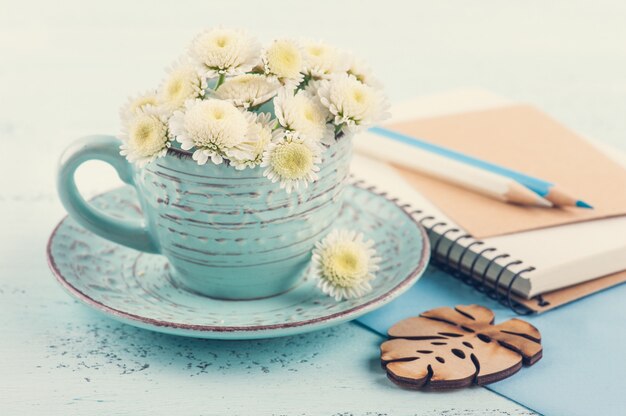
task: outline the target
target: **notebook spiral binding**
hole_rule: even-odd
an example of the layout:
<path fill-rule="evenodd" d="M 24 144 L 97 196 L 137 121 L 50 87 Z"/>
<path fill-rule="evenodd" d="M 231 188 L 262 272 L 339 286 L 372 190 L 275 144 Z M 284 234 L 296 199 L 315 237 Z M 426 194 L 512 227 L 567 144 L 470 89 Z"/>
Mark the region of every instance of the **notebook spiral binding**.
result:
<path fill-rule="evenodd" d="M 431 243 L 431 264 L 449 273 L 454 277 L 478 291 L 506 306 L 519 315 L 527 315 L 533 313 L 532 310 L 514 300 L 512 289 L 516 280 L 525 273 L 535 270 L 532 266 L 524 268 L 515 273 L 505 288 L 500 288 L 500 281 L 505 272 L 509 267 L 522 264 L 521 260 L 512 260 L 502 267 L 492 285 L 488 284 L 487 277 L 489 270 L 497 260 L 512 258 L 508 253 L 497 253 L 497 249 L 493 247 L 486 247 L 477 253 L 471 250 L 471 247 L 486 246 L 486 242 L 476 239 L 468 234 L 462 234 L 453 239 L 444 254 L 440 253 L 441 244 L 447 235 L 462 231 L 456 227 L 442 228 L 448 227 L 448 223 L 439 221 L 433 215 L 428 215 L 419 209 L 412 209 L 411 204 L 400 204 L 397 198 L 390 198 L 386 192 L 380 192 L 376 186 L 367 186 L 363 180 L 352 180 L 352 184 L 386 197 L 397 204 L 422 225 L 426 230 Z M 451 259 L 452 250 L 455 246 L 460 245 L 460 241 L 469 239 L 474 240 L 464 247 L 458 259 Z M 477 261 L 487 253 L 495 253 L 482 272 L 476 271 Z M 464 272 L 462 268 L 463 262 L 468 255 L 474 255 L 468 272 Z M 538 295 L 532 299 L 541 307 L 548 306 L 549 302 L 545 301 L 542 296 Z M 425 224 L 431 220 L 435 220 L 433 224 Z"/>

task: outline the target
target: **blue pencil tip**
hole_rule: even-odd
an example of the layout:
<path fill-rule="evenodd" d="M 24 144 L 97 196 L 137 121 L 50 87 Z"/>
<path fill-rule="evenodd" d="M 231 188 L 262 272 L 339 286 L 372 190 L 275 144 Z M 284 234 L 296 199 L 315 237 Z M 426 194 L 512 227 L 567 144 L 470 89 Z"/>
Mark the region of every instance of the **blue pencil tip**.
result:
<path fill-rule="evenodd" d="M 576 206 L 582 208 L 593 209 L 593 206 L 592 206 L 585 202 L 581 200 L 579 200 L 576 202 Z"/>

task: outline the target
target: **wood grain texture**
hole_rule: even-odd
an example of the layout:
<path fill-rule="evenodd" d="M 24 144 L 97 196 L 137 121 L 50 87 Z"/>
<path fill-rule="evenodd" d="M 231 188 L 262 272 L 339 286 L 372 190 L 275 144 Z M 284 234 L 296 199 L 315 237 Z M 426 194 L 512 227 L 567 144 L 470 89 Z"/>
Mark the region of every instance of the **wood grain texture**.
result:
<path fill-rule="evenodd" d="M 335 328 L 306 335 L 268 340 L 238 342 L 191 339 L 154 333 L 117 323 L 90 310 L 67 296 L 50 275 L 42 255 L 47 232 L 63 211 L 56 203 L 0 203 L 0 212 L 4 217 L 33 219 L 21 225 L 3 224 L 6 238 L 0 243 L 0 304 L 2 309 L 0 357 L 0 414 L 57 415 L 77 414 L 138 415 L 173 414 L 248 415 L 252 408 L 257 415 L 353 415 L 438 414 L 443 411 L 463 415 L 532 414 L 512 403 L 483 389 L 473 389 L 449 395 L 419 395 L 410 397 L 387 383 L 376 357 L 380 337 L 354 324 L 345 324 Z"/>
<path fill-rule="evenodd" d="M 542 357 L 541 335 L 535 327 L 521 319 L 511 319 L 495 325 L 493 312 L 488 308 L 477 305 L 459 305 L 453 308 L 443 307 L 423 312 L 420 316 L 405 319 L 392 326 L 388 332 L 390 339 L 381 345 L 381 362 L 391 380 L 404 387 L 415 389 L 445 390 L 471 386 L 472 384 L 483 385 L 498 381 L 513 375 L 524 365 L 531 366 Z"/>

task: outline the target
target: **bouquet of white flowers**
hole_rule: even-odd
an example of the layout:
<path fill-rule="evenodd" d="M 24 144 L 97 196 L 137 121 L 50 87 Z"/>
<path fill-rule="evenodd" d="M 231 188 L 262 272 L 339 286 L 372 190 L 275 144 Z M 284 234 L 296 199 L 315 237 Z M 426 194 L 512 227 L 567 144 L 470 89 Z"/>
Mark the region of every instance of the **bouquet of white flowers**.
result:
<path fill-rule="evenodd" d="M 294 188 L 316 180 L 322 153 L 333 142 L 381 120 L 386 116 L 387 102 L 377 82 L 362 63 L 349 54 L 321 42 L 300 42 L 284 39 L 275 40 L 263 48 L 245 31 L 219 28 L 204 31 L 193 40 L 186 54 L 169 69 L 167 77 L 158 89 L 130 99 L 121 111 L 123 128 L 121 154 L 141 166 L 166 155 L 172 145 L 193 153 L 192 157 L 198 164 L 227 162 L 236 169 L 263 167 L 265 176 L 290 192 Z"/>

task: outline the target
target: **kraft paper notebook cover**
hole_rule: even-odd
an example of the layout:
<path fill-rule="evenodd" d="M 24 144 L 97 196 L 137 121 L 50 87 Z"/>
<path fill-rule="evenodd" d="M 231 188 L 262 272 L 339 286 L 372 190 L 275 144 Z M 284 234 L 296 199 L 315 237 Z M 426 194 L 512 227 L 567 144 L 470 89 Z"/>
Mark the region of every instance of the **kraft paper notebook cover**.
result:
<path fill-rule="evenodd" d="M 356 175 L 398 197 L 420 211 L 425 226 L 429 229 L 435 260 L 479 280 L 482 285 L 491 286 L 496 279 L 502 292 L 508 292 L 511 297 L 535 311 L 547 310 L 626 280 L 626 255 L 626 217 L 620 216 L 626 207 L 623 190 L 618 198 L 612 199 L 602 192 L 586 192 L 585 196 L 603 204 L 602 209 L 581 213 L 562 210 L 556 216 L 549 213 L 531 221 L 510 213 L 498 214 L 501 204 L 506 210 L 509 206 L 496 201 L 486 201 L 498 207 L 482 207 L 478 214 L 468 219 L 457 213 L 477 212 L 473 199 L 456 199 L 450 210 L 445 187 L 454 187 L 429 178 L 415 178 L 417 174 L 370 161 L 366 164 L 361 157 L 355 159 L 354 170 Z M 545 115 L 527 106 L 515 105 L 487 92 L 470 90 L 417 99 L 394 108 L 394 120 L 388 126 L 414 126 L 417 120 L 433 129 L 436 123 L 440 130 L 448 132 L 473 113 L 498 114 L 510 124 L 516 125 L 516 117 L 526 123 L 521 127 L 537 129 L 537 122 L 528 123 L 528 118 L 547 118 L 549 123 L 555 123 Z M 620 164 L 609 158 L 594 145 L 564 129 L 568 142 L 578 139 L 578 145 L 602 161 L 600 168 L 618 179 L 616 183 L 626 179 L 626 171 Z M 484 218 L 507 214 L 509 219 L 494 230 Z M 372 138 L 369 133 L 355 139 L 357 153 L 363 142 Z M 433 180 L 433 189 L 423 185 Z M 445 120 L 452 120 L 453 128 L 448 126 Z M 508 165 L 530 173 L 529 169 Z M 487 140 L 488 134 L 481 134 L 482 140 Z M 539 171 L 546 172 L 535 166 L 535 175 Z M 488 223 L 487 227 L 480 228 L 481 223 Z M 588 220 L 596 217 L 613 218 Z M 451 192 L 467 191 L 457 188 Z M 574 183 L 576 189 L 588 189 L 578 186 Z M 380 168 L 373 170 L 372 163 Z"/>
<path fill-rule="evenodd" d="M 557 209 L 528 208 L 509 204 L 494 203 L 492 199 L 421 174 L 403 170 L 403 174 L 429 199 L 475 237 L 481 238 L 574 222 L 626 214 L 626 171 L 589 143 L 559 123 L 532 106 L 520 104 L 389 124 L 386 128 L 416 137 L 425 138 L 431 142 L 559 184 L 573 194 L 594 206 L 593 210 L 569 207 Z"/>

